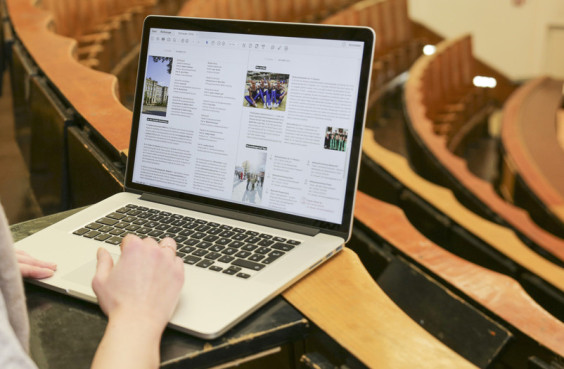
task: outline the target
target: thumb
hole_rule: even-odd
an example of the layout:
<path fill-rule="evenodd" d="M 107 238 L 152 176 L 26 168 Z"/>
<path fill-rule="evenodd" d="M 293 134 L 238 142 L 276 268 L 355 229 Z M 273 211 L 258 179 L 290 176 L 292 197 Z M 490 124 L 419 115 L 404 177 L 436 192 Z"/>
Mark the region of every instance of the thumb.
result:
<path fill-rule="evenodd" d="M 93 286 L 98 283 L 102 283 L 106 280 L 110 273 L 113 267 L 113 260 L 107 250 L 101 247 L 97 250 L 97 262 L 96 271 L 93 282 Z"/>

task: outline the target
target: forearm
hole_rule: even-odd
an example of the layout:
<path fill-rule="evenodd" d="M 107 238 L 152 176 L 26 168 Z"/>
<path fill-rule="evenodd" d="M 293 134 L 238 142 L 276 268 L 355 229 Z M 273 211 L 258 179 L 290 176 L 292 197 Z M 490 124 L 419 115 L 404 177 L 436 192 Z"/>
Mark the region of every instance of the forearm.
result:
<path fill-rule="evenodd" d="M 92 369 L 132 368 L 133 369 L 157 368 L 160 362 L 159 345 L 162 332 L 149 325 L 140 323 L 130 319 L 110 319 L 107 327 L 94 358 L 92 365 Z"/>

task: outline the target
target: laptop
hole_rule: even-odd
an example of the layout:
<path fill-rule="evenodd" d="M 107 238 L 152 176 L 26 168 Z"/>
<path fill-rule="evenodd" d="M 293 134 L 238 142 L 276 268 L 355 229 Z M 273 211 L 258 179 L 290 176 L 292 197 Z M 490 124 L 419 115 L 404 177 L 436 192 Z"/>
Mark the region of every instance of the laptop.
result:
<path fill-rule="evenodd" d="M 206 339 L 218 337 L 340 250 L 350 237 L 375 36 L 370 28 L 153 16 L 149 16 L 144 22 L 124 191 L 91 206 L 17 243 L 16 247 L 42 259 L 57 262 L 58 269 L 54 276 L 34 283 L 88 301 L 97 302 L 90 284 L 95 271 L 97 249 L 104 246 L 117 261 L 121 239 L 127 232 L 159 240 L 169 235 L 177 240 L 178 255 L 184 259 L 186 280 L 176 309 L 169 324 L 172 328 Z"/>

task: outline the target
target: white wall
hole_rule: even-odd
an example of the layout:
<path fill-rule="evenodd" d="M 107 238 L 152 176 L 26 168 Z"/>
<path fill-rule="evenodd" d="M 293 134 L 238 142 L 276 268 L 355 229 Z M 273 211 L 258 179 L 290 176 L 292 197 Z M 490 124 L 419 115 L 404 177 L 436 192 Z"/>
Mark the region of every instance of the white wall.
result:
<path fill-rule="evenodd" d="M 450 38 L 470 32 L 473 36 L 474 55 L 513 80 L 526 79 L 543 74 L 550 74 L 564 78 L 564 0 L 525 0 L 522 5 L 516 7 L 513 0 L 409 0 L 410 17 L 445 37 Z"/>

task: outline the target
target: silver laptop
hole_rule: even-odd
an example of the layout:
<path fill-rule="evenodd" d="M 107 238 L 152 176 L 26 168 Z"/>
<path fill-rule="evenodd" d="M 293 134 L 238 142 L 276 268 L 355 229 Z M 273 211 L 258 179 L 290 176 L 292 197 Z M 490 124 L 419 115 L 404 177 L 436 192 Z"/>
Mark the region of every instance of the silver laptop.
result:
<path fill-rule="evenodd" d="M 374 41 L 374 32 L 367 28 L 149 16 L 144 22 L 131 136 L 124 191 L 94 205 L 17 243 L 16 247 L 42 259 L 56 262 L 59 268 L 53 277 L 36 283 L 88 301 L 96 301 L 91 285 L 96 263 L 96 250 L 102 245 L 118 260 L 120 239 L 127 233 L 158 239 L 170 236 L 177 240 L 179 256 L 184 259 L 186 280 L 179 303 L 170 322 L 170 327 L 207 339 L 218 337 L 300 278 L 337 253 L 350 237 Z"/>

